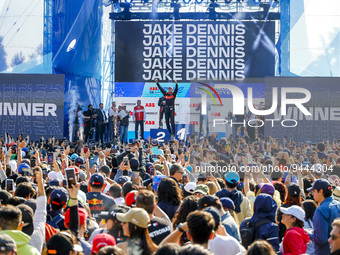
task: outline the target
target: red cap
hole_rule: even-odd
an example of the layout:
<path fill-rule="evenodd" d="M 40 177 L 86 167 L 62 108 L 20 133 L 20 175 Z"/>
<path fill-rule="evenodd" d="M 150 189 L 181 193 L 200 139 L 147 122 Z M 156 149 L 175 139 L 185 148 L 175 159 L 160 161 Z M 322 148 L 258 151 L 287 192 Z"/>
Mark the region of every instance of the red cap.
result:
<path fill-rule="evenodd" d="M 91 252 L 95 254 L 98 253 L 101 247 L 110 246 L 114 246 L 116 245 L 116 241 L 114 237 L 108 234 L 104 233 L 103 233 L 95 236 L 92 243 L 92 250 Z"/>
<path fill-rule="evenodd" d="M 79 221 L 79 225 L 85 224 L 84 223 L 85 221 L 88 216 L 88 214 L 86 210 L 87 209 L 81 208 L 79 206 L 78 211 Z M 66 212 L 64 222 L 65 227 L 67 228 L 69 227 L 70 215 L 70 210 L 69 208 Z"/>
<path fill-rule="evenodd" d="M 125 201 L 126 205 L 130 206 L 131 208 L 132 206 L 136 201 L 137 195 L 138 195 L 138 191 L 134 190 L 132 191 L 130 191 L 126 196 Z"/>

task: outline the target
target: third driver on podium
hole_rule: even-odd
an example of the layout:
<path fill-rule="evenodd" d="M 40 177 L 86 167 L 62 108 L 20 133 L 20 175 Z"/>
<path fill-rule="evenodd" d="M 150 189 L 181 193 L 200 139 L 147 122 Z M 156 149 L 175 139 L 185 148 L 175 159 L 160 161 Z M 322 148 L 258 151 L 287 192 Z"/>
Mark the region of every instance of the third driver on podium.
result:
<path fill-rule="evenodd" d="M 157 78 L 155 81 L 158 87 L 162 93 L 166 103 L 165 107 L 164 105 L 165 111 L 165 119 L 166 121 L 167 129 L 170 135 L 170 139 L 176 138 L 175 137 L 176 132 L 175 127 L 175 100 L 178 90 L 178 85 L 177 81 L 173 81 L 177 84 L 176 85 L 174 92 L 172 87 L 168 87 L 168 92 L 165 91 L 158 82 Z M 171 122 L 171 126 L 170 128 L 170 124 Z"/>
<path fill-rule="evenodd" d="M 137 100 L 137 106 L 134 107 L 133 115 L 133 119 L 135 122 L 135 139 L 138 139 L 138 131 L 140 125 L 141 139 L 144 139 L 144 124 L 146 117 L 146 115 L 145 110 L 143 106 L 141 106 L 141 100 Z"/>

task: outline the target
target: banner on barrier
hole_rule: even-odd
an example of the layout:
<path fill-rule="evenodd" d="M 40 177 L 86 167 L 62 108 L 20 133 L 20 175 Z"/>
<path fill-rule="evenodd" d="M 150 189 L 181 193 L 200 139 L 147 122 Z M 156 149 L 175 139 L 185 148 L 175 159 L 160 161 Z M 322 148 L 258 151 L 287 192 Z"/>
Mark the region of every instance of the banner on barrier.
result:
<path fill-rule="evenodd" d="M 153 81 L 157 78 L 161 81 L 170 81 L 187 82 L 199 79 L 220 81 L 249 78 L 261 78 L 275 75 L 275 22 L 233 21 L 159 21 L 155 22 L 147 21 L 115 21 L 115 41 L 116 45 L 115 56 L 115 82 L 134 82 Z"/>
<path fill-rule="evenodd" d="M 8 132 L 11 136 L 17 137 L 21 133 L 25 135 L 29 135 L 31 140 L 39 140 L 41 136 L 48 137 L 54 136 L 57 138 L 63 138 L 64 108 L 64 75 L 27 74 L 0 74 L 0 129 L 3 135 Z"/>

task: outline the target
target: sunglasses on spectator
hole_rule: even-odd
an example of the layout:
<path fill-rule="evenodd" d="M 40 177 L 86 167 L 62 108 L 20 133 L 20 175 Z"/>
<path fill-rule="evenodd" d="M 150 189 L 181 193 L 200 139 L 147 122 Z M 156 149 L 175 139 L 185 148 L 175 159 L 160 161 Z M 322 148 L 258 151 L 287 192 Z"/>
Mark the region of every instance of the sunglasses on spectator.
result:
<path fill-rule="evenodd" d="M 330 238 L 334 241 L 340 237 L 340 236 L 337 236 L 333 234 L 330 236 L 332 237 Z"/>

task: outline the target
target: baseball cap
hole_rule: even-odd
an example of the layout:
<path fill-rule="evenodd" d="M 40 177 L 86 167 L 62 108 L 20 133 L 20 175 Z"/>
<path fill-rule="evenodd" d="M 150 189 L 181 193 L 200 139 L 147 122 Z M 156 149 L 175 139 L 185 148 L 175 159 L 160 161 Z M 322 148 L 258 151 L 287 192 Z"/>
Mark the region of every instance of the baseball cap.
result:
<path fill-rule="evenodd" d="M 66 190 L 63 188 L 59 188 L 54 190 L 53 190 L 50 196 L 50 200 L 51 204 L 55 204 L 61 206 L 59 205 L 64 205 L 68 199 L 68 195 Z"/>
<path fill-rule="evenodd" d="M 222 202 L 223 207 L 230 209 L 231 209 L 235 210 L 235 206 L 233 201 L 229 198 L 225 197 L 221 198 L 220 199 L 221 204 Z"/>
<path fill-rule="evenodd" d="M 122 176 L 118 178 L 116 182 L 120 185 L 122 186 L 122 185 L 130 180 L 131 179 L 127 176 Z"/>
<path fill-rule="evenodd" d="M 70 252 L 71 251 L 82 251 L 82 247 L 78 244 L 74 244 L 73 240 L 70 234 L 66 232 L 62 231 L 61 231 L 50 238 L 47 244 L 47 254 L 55 255 L 56 254 L 65 254 Z"/>
<path fill-rule="evenodd" d="M 335 200 L 340 201 L 340 188 L 338 185 L 334 190 L 332 195 Z"/>
<path fill-rule="evenodd" d="M 225 176 L 225 180 L 229 183 L 233 183 L 235 184 L 239 182 L 240 178 L 238 173 L 233 171 L 230 171 L 226 173 Z"/>
<path fill-rule="evenodd" d="M 213 195 L 208 195 L 206 196 L 205 196 L 199 199 L 198 204 L 198 209 L 201 210 L 207 207 L 213 206 L 218 204 L 217 203 L 219 200 L 219 198 Z"/>
<path fill-rule="evenodd" d="M 319 179 L 317 180 L 316 180 L 313 186 L 307 190 L 309 192 L 315 189 L 332 189 L 332 187 L 331 187 L 329 182 L 325 179 Z"/>
<path fill-rule="evenodd" d="M 17 251 L 16 244 L 13 238 L 6 234 L 0 234 L 0 252 L 11 251 Z"/>
<path fill-rule="evenodd" d="M 110 246 L 114 246 L 116 245 L 116 241 L 114 237 L 112 235 L 104 233 L 103 233 L 96 235 L 93 240 L 92 244 L 92 248 L 91 253 L 95 254 L 98 253 L 101 247 Z"/>
<path fill-rule="evenodd" d="M 207 185 L 203 184 L 200 184 L 196 186 L 194 193 L 200 192 L 201 193 L 205 195 L 209 195 L 209 187 Z"/>
<path fill-rule="evenodd" d="M 78 157 L 76 158 L 74 163 L 76 164 L 74 165 L 83 165 L 84 164 L 84 160 L 80 157 Z"/>
<path fill-rule="evenodd" d="M 79 225 L 79 226 L 83 224 L 84 224 L 85 220 L 88 218 L 88 214 L 86 210 L 86 209 L 79 207 L 78 208 Z M 69 228 L 70 214 L 70 208 L 68 208 L 64 216 L 65 216 L 64 220 L 64 224 L 66 228 Z"/>
<path fill-rule="evenodd" d="M 100 174 L 97 173 L 93 174 L 90 178 L 90 182 L 91 186 L 98 186 L 100 187 L 104 185 L 104 177 Z"/>
<path fill-rule="evenodd" d="M 70 159 L 73 161 L 75 161 L 78 157 L 79 156 L 75 153 L 71 155 Z"/>
<path fill-rule="evenodd" d="M 267 194 L 272 195 L 274 194 L 275 190 L 274 186 L 270 183 L 260 183 L 259 186 L 260 190 L 261 188 L 262 193 L 266 193 Z"/>
<path fill-rule="evenodd" d="M 184 186 L 184 190 L 187 192 L 192 194 L 195 190 L 196 188 L 196 183 L 194 182 L 189 182 Z"/>
<path fill-rule="evenodd" d="M 18 173 L 21 174 L 22 174 L 22 172 L 26 170 L 26 171 L 30 170 L 30 166 L 29 165 L 25 163 L 21 163 L 18 167 Z"/>
<path fill-rule="evenodd" d="M 126 195 L 125 200 L 125 204 L 131 207 L 135 204 L 138 193 L 138 191 L 134 190 L 131 191 Z"/>
<path fill-rule="evenodd" d="M 122 222 L 129 222 L 134 224 L 142 228 L 147 228 L 150 221 L 149 215 L 148 214 L 144 209 L 140 208 L 131 208 L 128 212 L 124 214 L 122 213 L 117 213 L 116 216 L 117 220 L 121 221 Z"/>
<path fill-rule="evenodd" d="M 57 179 L 51 179 L 53 180 L 49 180 L 47 184 L 49 186 L 60 186 L 59 180 Z"/>
<path fill-rule="evenodd" d="M 57 174 L 55 171 L 50 171 L 50 173 L 49 171 L 47 175 L 49 180 L 58 179 Z"/>
<path fill-rule="evenodd" d="M 305 217 L 305 212 L 300 206 L 294 205 L 287 208 L 280 207 L 280 211 L 284 214 L 291 215 L 302 221 L 304 221 Z"/>
<path fill-rule="evenodd" d="M 28 235 L 31 236 L 33 232 L 33 218 L 34 214 L 32 208 L 25 204 L 21 204 L 17 206 L 21 211 L 22 213 L 22 217 L 23 225 L 22 232 L 23 232 Z"/>
<path fill-rule="evenodd" d="M 300 190 L 299 186 L 295 183 L 291 182 L 292 183 L 289 183 L 287 187 L 288 191 L 288 194 L 292 197 L 297 197 L 299 196 L 301 191 Z"/>

